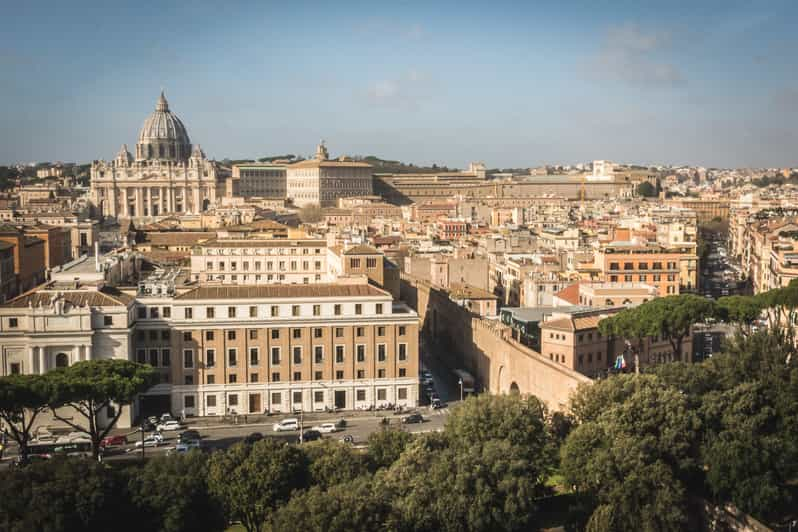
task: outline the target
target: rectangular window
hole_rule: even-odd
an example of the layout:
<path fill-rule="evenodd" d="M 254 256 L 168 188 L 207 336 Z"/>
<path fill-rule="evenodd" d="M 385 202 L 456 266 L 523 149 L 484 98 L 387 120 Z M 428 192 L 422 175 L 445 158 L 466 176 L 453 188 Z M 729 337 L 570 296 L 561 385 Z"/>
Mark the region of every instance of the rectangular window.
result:
<path fill-rule="evenodd" d="M 383 314 L 383 304 L 379 303 L 375 305 L 375 313 L 378 314 Z"/>
<path fill-rule="evenodd" d="M 321 328 L 314 328 L 313 330 L 314 338 L 322 338 L 323 336 L 323 329 Z"/>
<path fill-rule="evenodd" d="M 233 384 L 235 384 L 237 381 L 237 375 L 235 374 L 230 374 L 228 377 L 228 383 Z"/>
<path fill-rule="evenodd" d="M 377 259 L 375 258 L 367 258 L 366 261 L 366 267 L 369 269 L 375 269 L 377 266 Z"/>
<path fill-rule="evenodd" d="M 206 366 L 207 368 L 211 368 L 215 366 L 215 350 L 213 349 L 207 349 L 206 352 Z"/>
<path fill-rule="evenodd" d="M 184 368 L 187 369 L 192 369 L 194 366 L 193 354 L 193 350 L 184 350 Z"/>
<path fill-rule="evenodd" d="M 314 363 L 319 364 L 323 362 L 323 346 L 314 346 Z"/>
<path fill-rule="evenodd" d="M 366 390 L 362 389 L 358 389 L 357 391 L 356 389 L 356 400 L 359 401 L 365 401 L 366 399 Z"/>
<path fill-rule="evenodd" d="M 341 370 L 336 370 L 335 375 L 336 380 L 343 380 L 344 378 L 344 372 Z"/>
<path fill-rule="evenodd" d="M 146 315 L 147 315 L 146 311 L 146 307 L 138 307 L 137 310 L 137 317 L 140 319 L 146 319 Z"/>
<path fill-rule="evenodd" d="M 206 307 L 206 318 L 210 319 L 215 318 L 215 311 L 214 307 Z"/>
<path fill-rule="evenodd" d="M 314 391 L 314 402 L 317 403 L 323 403 L 324 400 L 323 395 L 323 391 Z"/>
<path fill-rule="evenodd" d="M 183 335 L 183 340 L 184 342 L 188 342 L 192 341 L 192 336 L 191 332 L 184 332 Z"/>
<path fill-rule="evenodd" d="M 355 304 L 355 314 L 357 315 L 361 315 L 362 313 L 362 304 Z"/>
<path fill-rule="evenodd" d="M 363 337 L 365 334 L 365 328 L 363 327 L 357 327 L 356 330 L 356 336 L 359 337 Z"/>
<path fill-rule="evenodd" d="M 344 355 L 345 347 L 342 345 L 337 345 L 335 346 L 336 354 L 336 363 L 343 363 L 344 361 Z"/>
<path fill-rule="evenodd" d="M 214 339 L 214 331 L 206 331 L 205 335 L 206 339 L 206 341 L 213 341 Z"/>
<path fill-rule="evenodd" d="M 237 350 L 233 348 L 229 349 L 228 350 L 228 365 L 231 366 L 236 366 L 237 364 Z"/>
<path fill-rule="evenodd" d="M 378 326 L 377 329 L 377 336 L 379 336 L 380 337 L 385 336 L 385 327 L 383 326 Z"/>
<path fill-rule="evenodd" d="M 302 402 L 302 392 L 300 391 L 296 391 L 292 393 L 292 399 L 294 404 L 301 404 Z"/>
<path fill-rule="evenodd" d="M 170 318 L 171 316 L 171 307 L 163 307 L 162 312 L 163 317 L 166 318 Z"/>
<path fill-rule="evenodd" d="M 279 339 L 280 337 L 280 330 L 278 329 L 271 329 L 271 339 Z"/>
<path fill-rule="evenodd" d="M 149 352 L 149 364 L 154 367 L 158 367 L 159 358 L 159 354 L 157 349 L 150 349 Z"/>
<path fill-rule="evenodd" d="M 298 382 L 302 380 L 302 377 L 301 372 L 294 372 L 293 375 L 293 380 Z"/>
<path fill-rule="evenodd" d="M 334 307 L 334 314 L 337 316 L 341 315 L 342 311 L 342 305 L 340 304 L 335 304 Z"/>
<path fill-rule="evenodd" d="M 170 349 L 162 349 L 161 352 L 162 362 L 163 367 L 168 367 L 172 364 L 171 363 Z"/>
<path fill-rule="evenodd" d="M 398 347 L 399 348 L 398 359 L 400 361 L 406 361 L 407 359 L 407 344 L 399 344 Z"/>
<path fill-rule="evenodd" d="M 208 385 L 212 385 L 215 384 L 215 376 L 213 375 L 207 375 L 207 376 L 206 380 Z"/>
<path fill-rule="evenodd" d="M 280 348 L 278 347 L 272 347 L 271 350 L 271 364 L 274 365 L 279 365 L 280 363 Z"/>
<path fill-rule="evenodd" d="M 184 378 L 184 384 L 187 385 L 193 385 L 194 383 L 193 376 L 191 375 L 185 375 Z"/>
<path fill-rule="evenodd" d="M 398 335 L 400 336 L 404 336 L 406 333 L 406 326 L 399 326 L 398 331 Z"/>
<path fill-rule="evenodd" d="M 274 317 L 278 317 L 279 315 L 279 306 L 275 305 L 272 305 L 270 309 L 271 316 Z"/>
<path fill-rule="evenodd" d="M 397 396 L 399 400 L 406 400 L 407 398 L 407 388 L 397 388 Z"/>
<path fill-rule="evenodd" d="M 335 337 L 338 338 L 342 338 L 344 335 L 344 329 L 341 327 L 336 327 L 335 330 Z"/>
<path fill-rule="evenodd" d="M 227 339 L 233 341 L 231 340 L 236 340 L 236 331 L 234 330 L 231 330 L 227 331 Z"/>
<path fill-rule="evenodd" d="M 237 406 L 238 404 L 238 394 L 230 394 L 228 397 L 228 405 L 231 406 Z"/>
<path fill-rule="evenodd" d="M 318 381 L 322 380 L 322 377 L 323 375 L 321 371 L 315 371 L 314 374 L 314 380 Z"/>
<path fill-rule="evenodd" d="M 154 330 L 150 330 L 152 331 L 149 331 L 149 337 L 150 341 L 157 341 L 158 337 L 158 331 Z"/>
<path fill-rule="evenodd" d="M 384 369 L 378 369 L 378 373 L 377 377 L 380 378 L 385 378 L 386 372 L 386 370 Z"/>
<path fill-rule="evenodd" d="M 184 408 L 194 408 L 195 404 L 195 397 L 192 395 L 187 395 L 185 396 L 184 397 Z"/>
<path fill-rule="evenodd" d="M 184 318 L 187 319 L 193 319 L 193 308 L 189 307 L 185 307 L 184 310 Z"/>
<path fill-rule="evenodd" d="M 398 372 L 398 376 L 401 377 L 406 377 L 406 368 L 399 368 Z"/>
<path fill-rule="evenodd" d="M 381 389 L 377 389 L 377 400 L 383 401 L 386 400 L 387 394 L 387 392 L 385 388 L 379 388 Z"/>
<path fill-rule="evenodd" d="M 386 360 L 386 345 L 384 344 L 378 344 L 377 349 L 378 347 L 378 356 L 377 358 L 378 362 L 385 362 Z"/>
<path fill-rule="evenodd" d="M 211 407 L 212 408 L 216 407 L 216 396 L 214 395 L 209 395 L 207 396 L 206 397 L 206 403 L 207 407 Z"/>
<path fill-rule="evenodd" d="M 111 316 L 104 316 L 104 326 L 112 326 L 113 324 L 113 317 Z M 16 318 L 11 318 L 9 321 L 9 326 L 12 328 L 16 328 L 17 326 Z"/>
<path fill-rule="evenodd" d="M 293 363 L 296 364 L 301 364 L 302 360 L 302 348 L 299 346 L 294 346 L 292 351 L 293 357 Z"/>
<path fill-rule="evenodd" d="M 365 345 L 359 343 L 356 347 L 356 358 L 357 362 L 364 362 L 365 360 Z"/>
<path fill-rule="evenodd" d="M 249 339 L 252 340 L 257 340 L 258 336 L 258 332 L 257 329 L 250 329 L 249 332 Z"/>
<path fill-rule="evenodd" d="M 278 372 L 273 372 L 271 375 L 271 381 L 274 382 L 279 382 L 280 380 L 280 373 Z"/>
<path fill-rule="evenodd" d="M 257 307 L 258 306 L 250 306 L 249 309 L 249 315 L 251 318 L 255 318 L 258 316 Z"/>
<path fill-rule="evenodd" d="M 250 382 L 254 383 L 258 382 L 258 373 L 251 373 L 250 376 Z"/>
<path fill-rule="evenodd" d="M 249 360 L 250 365 L 255 366 L 259 364 L 259 352 L 258 348 L 250 348 L 249 352 L 250 356 L 250 362 Z"/>
<path fill-rule="evenodd" d="M 297 328 L 296 328 L 292 330 L 292 337 L 295 339 L 301 339 L 302 335 L 302 330 Z"/>
<path fill-rule="evenodd" d="M 364 379 L 365 377 L 365 370 L 359 369 L 356 373 L 356 378 L 359 379 Z"/>
<path fill-rule="evenodd" d="M 300 306 L 298 305 L 292 305 L 292 316 L 294 316 L 295 317 L 300 315 Z"/>
<path fill-rule="evenodd" d="M 321 305 L 315 304 L 313 306 L 313 316 L 320 316 L 321 314 Z"/>

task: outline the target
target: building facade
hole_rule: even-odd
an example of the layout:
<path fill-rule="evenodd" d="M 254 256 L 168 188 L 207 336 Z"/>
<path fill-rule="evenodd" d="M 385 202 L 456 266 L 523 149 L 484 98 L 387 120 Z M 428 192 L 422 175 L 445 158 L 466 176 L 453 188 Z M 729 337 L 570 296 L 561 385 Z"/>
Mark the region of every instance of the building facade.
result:
<path fill-rule="evenodd" d="M 366 163 L 352 160 L 342 157 L 337 160 L 330 160 L 327 149 L 323 142 L 318 147 L 314 159 L 302 161 L 287 166 L 286 182 L 287 196 L 297 206 L 301 207 L 307 205 L 318 204 L 325 207 L 335 206 L 340 198 L 372 195 L 372 166 Z"/>
<path fill-rule="evenodd" d="M 94 161 L 91 170 L 91 202 L 101 216 L 119 219 L 145 219 L 172 213 L 197 213 L 207 210 L 223 194 L 224 182 L 215 162 L 208 160 L 199 145 L 192 145 L 185 127 L 180 119 L 171 111 L 162 92 L 155 110 L 145 121 L 140 131 L 134 157 L 124 144 L 113 161 Z"/>
<path fill-rule="evenodd" d="M 267 198 L 286 198 L 286 165 L 267 163 L 235 164 L 232 169 L 232 191 L 228 187 L 228 192 L 233 196 L 240 196 L 246 198 L 256 197 Z"/>

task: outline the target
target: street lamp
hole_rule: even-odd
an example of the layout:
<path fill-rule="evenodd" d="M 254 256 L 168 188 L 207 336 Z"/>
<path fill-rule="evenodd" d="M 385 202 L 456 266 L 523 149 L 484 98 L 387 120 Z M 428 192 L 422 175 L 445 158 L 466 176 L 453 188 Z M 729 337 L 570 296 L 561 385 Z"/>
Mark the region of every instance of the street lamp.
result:
<path fill-rule="evenodd" d="M 458 383 L 460 387 L 460 397 L 461 403 L 463 400 L 463 382 L 462 378 L 458 378 Z"/>

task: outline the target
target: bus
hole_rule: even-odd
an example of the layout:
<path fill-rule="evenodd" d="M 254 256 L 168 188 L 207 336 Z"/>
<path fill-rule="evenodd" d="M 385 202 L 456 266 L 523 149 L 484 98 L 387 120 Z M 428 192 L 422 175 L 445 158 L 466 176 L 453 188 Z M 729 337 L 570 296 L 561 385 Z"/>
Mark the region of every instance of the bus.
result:
<path fill-rule="evenodd" d="M 56 443 L 49 442 L 47 443 L 33 443 L 28 446 L 28 455 L 32 457 L 48 459 L 58 456 L 81 457 L 92 457 L 92 449 L 90 441 L 82 440 L 84 441 L 75 441 Z"/>

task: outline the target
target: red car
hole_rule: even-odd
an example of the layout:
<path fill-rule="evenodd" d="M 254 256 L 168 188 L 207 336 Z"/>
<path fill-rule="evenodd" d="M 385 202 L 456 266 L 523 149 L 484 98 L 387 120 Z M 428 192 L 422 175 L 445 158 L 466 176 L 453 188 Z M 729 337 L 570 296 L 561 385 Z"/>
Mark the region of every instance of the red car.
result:
<path fill-rule="evenodd" d="M 116 436 L 111 436 L 104 438 L 101 442 L 101 446 L 104 447 L 120 445 L 126 445 L 127 441 L 126 436 L 122 435 L 118 435 Z"/>

